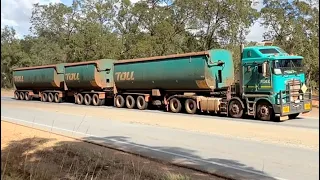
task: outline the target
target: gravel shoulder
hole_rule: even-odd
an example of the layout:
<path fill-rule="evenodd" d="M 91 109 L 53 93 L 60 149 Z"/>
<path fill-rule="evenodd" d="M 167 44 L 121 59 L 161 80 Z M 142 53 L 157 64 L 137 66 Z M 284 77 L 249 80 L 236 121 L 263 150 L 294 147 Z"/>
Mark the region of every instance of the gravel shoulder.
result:
<path fill-rule="evenodd" d="M 196 179 L 203 180 L 210 179 L 219 180 L 220 178 L 211 176 L 187 169 L 169 165 L 110 149 L 80 141 L 71 138 L 7 122 L 1 121 L 1 162 L 2 178 L 9 179 L 85 179 L 89 177 L 95 179 L 157 179 L 161 180 L 180 179 Z"/>

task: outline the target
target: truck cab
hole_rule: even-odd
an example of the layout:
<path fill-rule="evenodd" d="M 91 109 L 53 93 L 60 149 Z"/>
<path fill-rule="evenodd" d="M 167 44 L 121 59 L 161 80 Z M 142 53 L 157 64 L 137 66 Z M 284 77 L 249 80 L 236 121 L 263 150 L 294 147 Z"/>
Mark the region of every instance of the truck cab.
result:
<path fill-rule="evenodd" d="M 243 48 L 241 58 L 241 67 L 240 74 L 241 72 L 240 86 L 242 98 L 245 102 L 248 115 L 252 115 L 262 120 L 271 120 L 275 118 L 275 116 L 287 116 L 291 119 L 296 118 L 301 113 L 306 113 L 312 110 L 312 95 L 311 88 L 308 88 L 305 82 L 305 75 L 303 71 L 303 56 L 290 55 L 278 46 L 272 46 L 272 42 L 265 42 L 258 45 Z"/>

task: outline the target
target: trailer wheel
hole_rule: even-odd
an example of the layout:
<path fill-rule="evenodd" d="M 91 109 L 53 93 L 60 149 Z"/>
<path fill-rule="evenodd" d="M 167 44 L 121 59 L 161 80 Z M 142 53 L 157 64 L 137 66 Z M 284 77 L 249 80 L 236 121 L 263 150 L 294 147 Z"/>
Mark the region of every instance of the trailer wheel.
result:
<path fill-rule="evenodd" d="M 90 105 L 92 103 L 92 99 L 90 95 L 91 94 L 85 94 L 84 99 L 84 100 L 85 105 Z"/>
<path fill-rule="evenodd" d="M 24 92 L 20 92 L 20 99 L 23 100 L 25 99 L 25 95 Z"/>
<path fill-rule="evenodd" d="M 115 103 L 116 107 L 121 108 L 123 108 L 125 104 L 125 101 L 122 95 L 117 95 L 115 99 Z"/>
<path fill-rule="evenodd" d="M 77 96 L 77 104 L 82 105 L 84 100 L 83 96 L 80 92 L 79 94 L 77 94 L 76 98 Z"/>
<path fill-rule="evenodd" d="M 51 93 L 48 93 L 48 100 L 49 102 L 53 102 L 54 101 L 54 97 L 53 93 L 49 92 Z"/>
<path fill-rule="evenodd" d="M 169 105 L 170 103 L 170 110 L 175 113 L 179 113 L 181 111 L 182 107 L 180 100 L 176 98 L 172 98 L 174 99 L 171 99 Z"/>
<path fill-rule="evenodd" d="M 33 99 L 33 96 L 29 95 L 29 92 L 26 92 L 25 95 L 25 99 L 28 101 Z"/>
<path fill-rule="evenodd" d="M 243 115 L 243 109 L 240 101 L 235 99 L 233 101 L 232 99 L 228 106 L 228 111 L 230 116 L 234 118 L 241 118 Z"/>
<path fill-rule="evenodd" d="M 99 95 L 98 94 L 94 94 L 92 98 L 92 102 L 94 106 L 100 106 L 101 104 L 101 100 L 100 102 Z"/>
<path fill-rule="evenodd" d="M 15 99 L 18 100 L 20 99 L 20 94 L 17 90 L 14 94 Z"/>
<path fill-rule="evenodd" d="M 269 121 L 274 118 L 274 115 L 272 107 L 270 107 L 270 104 L 266 102 L 262 102 L 258 103 L 256 114 L 258 119 L 265 121 Z"/>
<path fill-rule="evenodd" d="M 60 96 L 59 98 L 59 93 L 55 93 L 54 98 L 55 102 L 58 103 L 62 102 L 62 98 Z"/>
<path fill-rule="evenodd" d="M 135 103 L 136 103 L 134 98 L 130 95 L 129 94 L 126 98 L 126 104 L 127 108 L 132 109 L 135 107 Z"/>
<path fill-rule="evenodd" d="M 144 97 L 142 96 L 138 96 L 137 99 L 137 107 L 139 110 L 143 110 L 147 109 L 148 105 L 148 102 L 146 102 Z"/>
<path fill-rule="evenodd" d="M 187 113 L 192 114 L 196 113 L 197 109 L 197 105 L 195 100 L 191 99 L 187 99 L 185 102 L 185 109 Z"/>
<path fill-rule="evenodd" d="M 47 97 L 48 97 L 47 93 L 42 93 L 41 100 L 41 101 L 46 102 L 47 101 Z"/>

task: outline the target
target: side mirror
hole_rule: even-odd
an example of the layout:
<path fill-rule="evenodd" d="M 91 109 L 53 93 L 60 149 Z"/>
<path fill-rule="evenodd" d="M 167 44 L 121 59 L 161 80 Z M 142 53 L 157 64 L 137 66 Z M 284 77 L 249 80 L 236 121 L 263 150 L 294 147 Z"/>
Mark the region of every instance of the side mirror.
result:
<path fill-rule="evenodd" d="M 268 62 L 264 62 L 262 66 L 262 71 L 263 77 L 268 77 L 269 75 L 269 63 Z"/>

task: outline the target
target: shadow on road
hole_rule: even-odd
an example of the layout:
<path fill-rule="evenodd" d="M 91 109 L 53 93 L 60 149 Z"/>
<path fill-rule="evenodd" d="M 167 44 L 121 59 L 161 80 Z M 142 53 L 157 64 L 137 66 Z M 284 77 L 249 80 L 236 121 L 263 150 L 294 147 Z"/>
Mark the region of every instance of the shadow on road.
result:
<path fill-rule="evenodd" d="M 247 179 L 245 180 L 254 179 L 276 179 L 268 176 L 269 175 L 262 171 L 254 169 L 254 168 L 237 161 L 228 159 L 212 158 L 205 159 L 197 155 L 196 156 L 196 151 L 177 147 L 150 146 L 148 146 L 131 142 L 129 137 L 117 136 L 113 136 L 109 137 L 102 138 L 96 137 L 88 137 L 83 140 L 97 142 L 106 145 L 110 147 L 115 147 L 122 150 L 126 152 L 134 152 L 134 154 L 139 155 L 145 157 L 150 157 L 157 160 L 163 160 L 181 166 L 204 171 L 212 174 L 230 178 L 231 179 Z M 214 151 L 214 149 L 211 150 Z"/>

